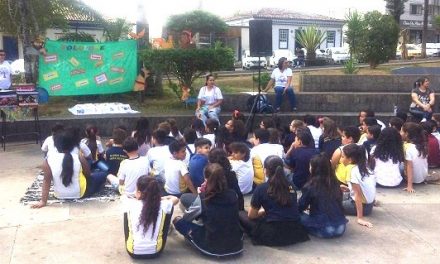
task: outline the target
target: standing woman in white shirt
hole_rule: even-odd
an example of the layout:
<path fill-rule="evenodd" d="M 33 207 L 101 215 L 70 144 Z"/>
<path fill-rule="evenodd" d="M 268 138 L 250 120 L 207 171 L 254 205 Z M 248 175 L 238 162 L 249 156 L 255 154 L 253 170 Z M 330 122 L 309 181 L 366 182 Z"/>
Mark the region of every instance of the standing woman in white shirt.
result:
<path fill-rule="evenodd" d="M 223 97 L 221 91 L 219 87 L 215 86 L 215 82 L 213 74 L 206 75 L 206 81 L 205 86 L 201 87 L 199 92 L 196 111 L 196 116 L 201 119 L 205 124 L 208 117 L 216 120 L 219 122 L 219 116 L 221 109 L 220 107 L 223 101 Z"/>
<path fill-rule="evenodd" d="M 292 70 L 288 67 L 289 63 L 286 57 L 281 57 L 278 63 L 278 67 L 273 70 L 271 77 L 271 79 L 264 90 L 265 93 L 275 84 L 274 90 L 276 95 L 275 106 L 275 111 L 278 112 L 280 111 L 283 95 L 287 93 L 289 101 L 291 107 L 291 111 L 297 111 L 296 104 L 296 100 L 292 84 Z"/>

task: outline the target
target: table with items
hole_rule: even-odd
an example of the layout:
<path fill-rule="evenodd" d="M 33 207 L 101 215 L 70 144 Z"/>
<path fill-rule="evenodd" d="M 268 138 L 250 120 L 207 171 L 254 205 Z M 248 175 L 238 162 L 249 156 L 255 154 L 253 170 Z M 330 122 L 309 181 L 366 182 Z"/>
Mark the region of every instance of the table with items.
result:
<path fill-rule="evenodd" d="M 20 84 L 18 85 L 14 85 L 11 90 L 0 90 L 0 107 L 1 131 L 0 138 L 1 146 L 5 152 L 6 148 L 6 143 L 9 138 L 14 137 L 34 136 L 37 145 L 40 141 L 40 131 L 38 109 L 38 93 L 35 89 L 35 84 Z M 23 127 L 20 127 L 22 122 L 29 119 L 33 120 L 33 129 L 26 129 L 26 132 L 22 132 Z"/>

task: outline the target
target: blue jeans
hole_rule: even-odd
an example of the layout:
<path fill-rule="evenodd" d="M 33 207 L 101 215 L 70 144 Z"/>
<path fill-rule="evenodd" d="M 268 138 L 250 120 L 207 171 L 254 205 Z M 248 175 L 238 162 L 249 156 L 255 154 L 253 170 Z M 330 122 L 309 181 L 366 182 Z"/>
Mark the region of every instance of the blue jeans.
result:
<path fill-rule="evenodd" d="M 208 109 L 208 105 L 205 105 L 201 107 L 200 110 L 195 113 L 195 114 L 198 118 L 200 115 L 200 118 L 203 122 L 205 125 L 208 118 L 212 119 L 217 120 L 218 124 L 219 122 L 220 124 L 218 115 L 220 114 L 221 109 L 220 107 L 216 107 L 211 109 Z"/>
<path fill-rule="evenodd" d="M 275 101 L 275 110 L 278 111 L 279 111 L 281 106 L 283 97 L 284 87 L 278 86 L 277 86 L 274 88 L 276 96 Z M 295 110 L 293 109 L 296 108 L 296 99 L 293 87 L 289 87 L 286 91 L 289 101 L 291 108 L 291 110 Z"/>
<path fill-rule="evenodd" d="M 87 185 L 85 195 L 84 193 L 84 197 L 88 197 L 95 193 L 99 191 L 104 184 L 105 183 L 108 172 L 96 171 L 98 172 L 92 172 L 90 176 L 86 178 Z"/>
<path fill-rule="evenodd" d="M 346 224 L 334 225 L 329 225 L 318 228 L 319 227 L 313 227 L 308 225 L 308 223 L 312 217 L 309 215 L 305 213 L 301 213 L 300 218 L 301 218 L 301 222 L 309 234 L 310 234 L 317 237 L 324 238 L 330 238 L 342 236 L 344 233 L 346 228 Z"/>

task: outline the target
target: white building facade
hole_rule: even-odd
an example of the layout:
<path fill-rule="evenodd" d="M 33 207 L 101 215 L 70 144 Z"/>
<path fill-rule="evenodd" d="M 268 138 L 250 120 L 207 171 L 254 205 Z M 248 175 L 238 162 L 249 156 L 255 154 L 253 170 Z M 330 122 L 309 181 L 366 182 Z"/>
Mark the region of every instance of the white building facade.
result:
<path fill-rule="evenodd" d="M 409 0 L 405 5 L 404 13 L 400 16 L 400 27 L 403 29 L 409 29 L 409 43 L 420 44 L 422 41 L 423 22 L 424 4 L 424 0 Z M 436 43 L 440 42 L 440 36 L 436 29 L 433 26 L 432 22 L 436 16 L 440 15 L 440 0 L 429 0 L 428 13 L 428 24 L 427 43 Z"/>

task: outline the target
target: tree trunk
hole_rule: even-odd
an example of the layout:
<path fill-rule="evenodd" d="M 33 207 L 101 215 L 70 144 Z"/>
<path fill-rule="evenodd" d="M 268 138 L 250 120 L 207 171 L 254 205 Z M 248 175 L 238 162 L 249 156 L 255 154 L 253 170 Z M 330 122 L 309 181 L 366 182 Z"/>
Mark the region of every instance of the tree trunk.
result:
<path fill-rule="evenodd" d="M 26 20 L 28 16 L 27 1 L 23 0 L 18 0 L 18 3 L 17 1 L 20 17 L 20 36 L 23 42 L 24 61 L 25 75 L 26 82 L 30 83 L 34 80 L 32 72 L 32 61 L 31 56 L 28 54 L 27 49 L 31 48 L 30 37 L 30 32 L 26 22 Z"/>
<path fill-rule="evenodd" d="M 424 0 L 424 5 L 423 22 L 422 41 L 422 58 L 426 58 L 426 47 L 428 27 L 428 20 L 429 4 L 429 0 Z"/>

